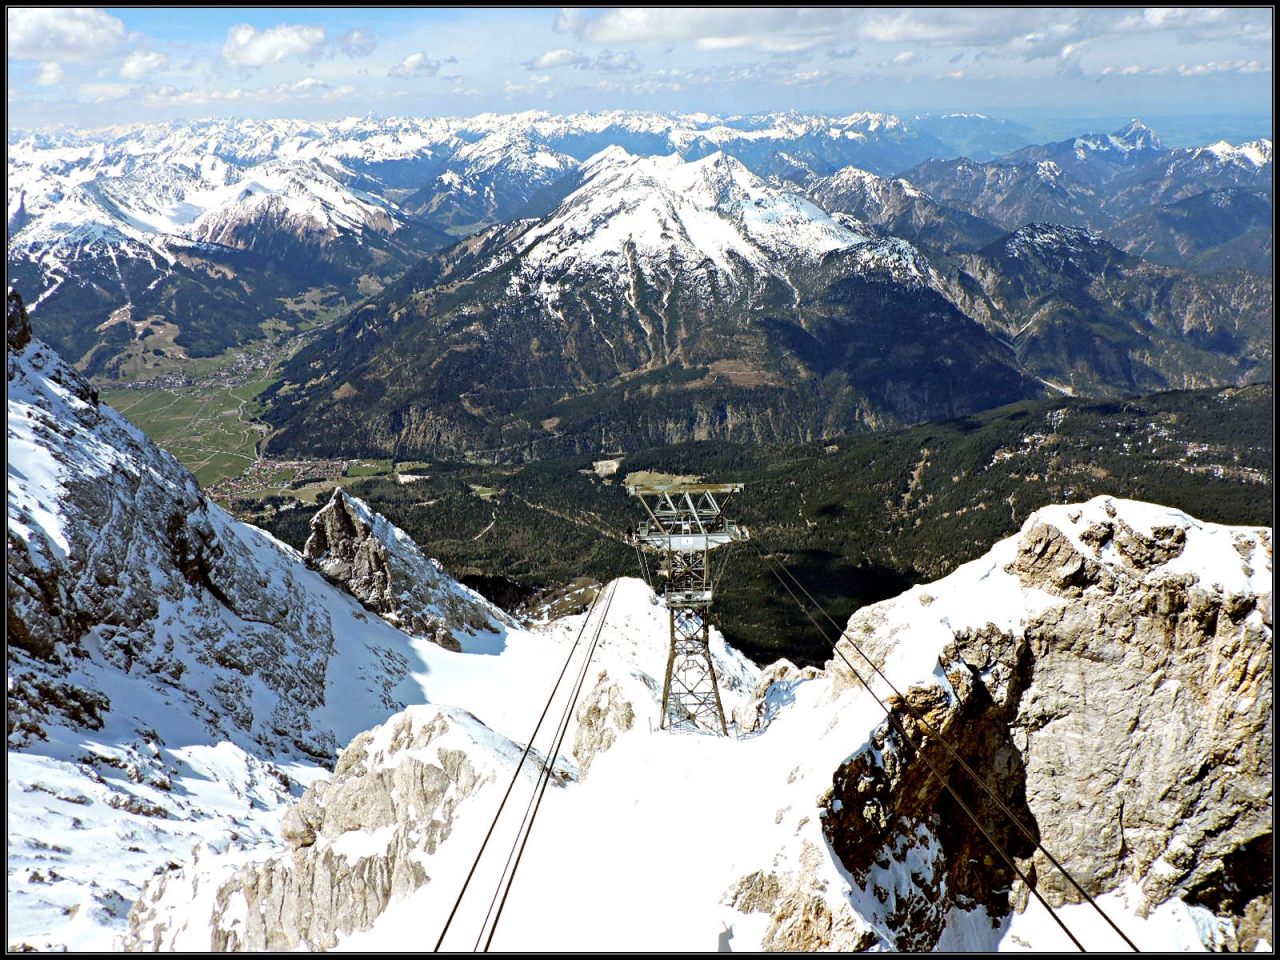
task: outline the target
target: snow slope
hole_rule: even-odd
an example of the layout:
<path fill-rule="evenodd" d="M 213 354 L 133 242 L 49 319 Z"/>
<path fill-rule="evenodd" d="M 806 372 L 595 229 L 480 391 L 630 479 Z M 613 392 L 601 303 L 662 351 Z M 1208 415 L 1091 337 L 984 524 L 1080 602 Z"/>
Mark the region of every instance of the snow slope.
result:
<path fill-rule="evenodd" d="M 197 841 L 218 850 L 252 847 L 272 838 L 282 809 L 353 736 L 405 706 L 430 697 L 436 643 L 397 631 L 303 564 L 298 553 L 260 530 L 239 523 L 203 497 L 190 473 L 97 398 L 89 384 L 39 340 L 32 340 L 22 304 L 10 294 L 7 389 L 9 942 L 108 950 L 143 880 L 169 863 L 185 861 Z M 438 573 L 434 587 L 444 610 L 466 606 L 468 622 L 449 625 L 466 647 L 490 652 L 504 648 L 510 620 L 470 591 Z"/>

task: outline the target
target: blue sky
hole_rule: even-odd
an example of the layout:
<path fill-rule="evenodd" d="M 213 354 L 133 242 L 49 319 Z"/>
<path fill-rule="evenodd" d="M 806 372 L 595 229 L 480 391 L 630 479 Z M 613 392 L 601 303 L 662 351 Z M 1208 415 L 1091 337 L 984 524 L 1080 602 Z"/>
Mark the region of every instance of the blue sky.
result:
<path fill-rule="evenodd" d="M 875 9 L 752 8 L 739 10 L 623 8 L 425 9 L 341 8 L 78 9 L 8 8 L 8 97 L 10 126 L 93 125 L 210 116 L 329 118 L 363 114 L 444 116 L 537 109 L 556 113 L 608 109 L 745 113 L 781 110 L 835 114 L 874 109 L 902 115 L 972 111 L 1027 121 L 1066 136 L 1083 119 L 1105 127 L 1138 115 L 1160 129 L 1161 117 L 1183 131 L 1168 140 L 1271 136 L 1273 10 L 1165 8 Z"/>

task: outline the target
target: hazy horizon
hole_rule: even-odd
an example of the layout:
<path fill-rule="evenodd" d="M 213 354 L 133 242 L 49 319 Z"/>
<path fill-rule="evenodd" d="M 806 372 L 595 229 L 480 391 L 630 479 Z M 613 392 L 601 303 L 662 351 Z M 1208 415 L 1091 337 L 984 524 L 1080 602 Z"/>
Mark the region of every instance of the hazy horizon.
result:
<path fill-rule="evenodd" d="M 619 8 L 580 10 L 318 8 L 311 13 L 273 8 L 117 9 L 9 8 L 7 57 L 9 129 L 90 128 L 125 123 L 226 117 L 328 120 L 364 115 L 450 117 L 543 110 L 553 114 L 619 110 L 737 115 L 787 111 L 828 116 L 873 110 L 904 118 L 972 111 L 1024 124 L 1038 140 L 1113 130 L 1135 116 L 1152 126 L 1171 147 L 1272 135 L 1272 11 L 1268 9 L 808 9 L 670 10 Z"/>

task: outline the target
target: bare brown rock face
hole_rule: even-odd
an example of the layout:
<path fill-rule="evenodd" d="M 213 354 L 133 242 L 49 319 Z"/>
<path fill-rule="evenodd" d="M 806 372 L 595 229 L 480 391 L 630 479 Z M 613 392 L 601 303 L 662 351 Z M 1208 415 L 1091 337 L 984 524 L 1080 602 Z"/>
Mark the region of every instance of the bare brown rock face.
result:
<path fill-rule="evenodd" d="M 1175 524 L 1136 529 L 1109 504 L 1082 520 L 1079 511 L 1055 521 L 1029 520 L 1005 569 L 1024 589 L 1048 595 L 1012 632 L 995 628 L 958 630 L 939 661 L 950 687 L 911 687 L 905 698 L 951 743 L 1010 810 L 1093 896 L 1134 881 L 1152 907 L 1173 897 L 1204 905 L 1234 923 L 1236 944 L 1270 938 L 1271 878 L 1269 855 L 1272 827 L 1272 631 L 1270 594 L 1207 582 L 1184 560 L 1189 528 Z M 886 866 L 903 837 L 923 827 L 939 840 L 945 860 L 944 903 L 984 904 L 994 916 L 1025 905 L 1028 892 L 928 769 L 926 757 L 1053 905 L 1078 902 L 1082 897 L 978 787 L 899 698 L 889 702 L 919 753 L 887 724 L 836 773 L 824 827 L 833 849 L 856 880 L 865 881 L 876 865 Z M 1234 556 L 1219 547 L 1223 583 L 1232 563 L 1249 578 L 1261 563 L 1272 564 L 1269 530 L 1236 532 Z M 881 611 L 855 614 L 848 634 L 880 661 L 892 647 Z M 899 936 L 898 948 L 930 949 L 941 932 L 940 921 L 930 937 Z M 839 659 L 827 669 L 849 674 Z"/>
<path fill-rule="evenodd" d="M 462 644 L 454 634 L 473 635 L 479 630 L 501 630 L 502 614 L 479 597 L 447 579 L 438 564 L 426 558 L 412 541 L 360 501 L 353 499 L 338 487 L 329 502 L 312 517 L 311 532 L 304 548 L 304 557 L 331 581 L 347 590 L 372 611 L 406 632 L 426 637 L 446 649 L 462 651 Z"/>

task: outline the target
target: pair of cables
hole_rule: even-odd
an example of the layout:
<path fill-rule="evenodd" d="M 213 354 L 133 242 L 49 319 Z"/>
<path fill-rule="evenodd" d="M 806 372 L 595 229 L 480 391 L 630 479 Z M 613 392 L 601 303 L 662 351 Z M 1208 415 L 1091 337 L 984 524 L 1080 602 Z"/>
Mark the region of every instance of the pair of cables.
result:
<path fill-rule="evenodd" d="M 616 578 L 596 593 L 520 759 L 515 768 L 510 782 L 436 943 L 434 949 L 438 953 L 454 920 L 519 778 L 525 762 L 533 751 L 533 745 L 540 732 L 585 635 L 594 613 L 600 609 L 593 634 L 553 735 L 551 748 L 541 765 L 536 783 L 526 807 L 473 947 L 474 951 L 489 950 L 544 796 L 554 774 L 554 768 L 588 674 L 588 669 L 600 640 L 617 587 Z"/>
<path fill-rule="evenodd" d="M 756 543 L 757 555 L 860 683 L 874 698 L 885 714 L 888 721 L 902 739 L 924 762 L 930 771 L 1015 875 L 1019 878 L 1081 953 L 1085 949 L 1001 845 L 982 824 L 974 812 L 908 733 L 900 719 L 872 689 L 869 682 L 847 657 L 838 642 L 843 638 L 898 698 L 921 727 L 942 746 L 1017 829 L 1039 850 L 1133 951 L 1140 952 L 1138 948 L 1052 854 L 1044 846 L 1040 840 L 1008 807 L 954 747 L 894 685 L 879 667 L 835 621 L 783 564 L 766 556 Z M 837 638 L 834 642 L 812 614 L 811 608 L 817 609 L 836 631 Z M 808 601 L 808 606 L 795 591 L 800 591 Z M 790 584 L 783 578 L 782 572 L 791 580 Z"/>

